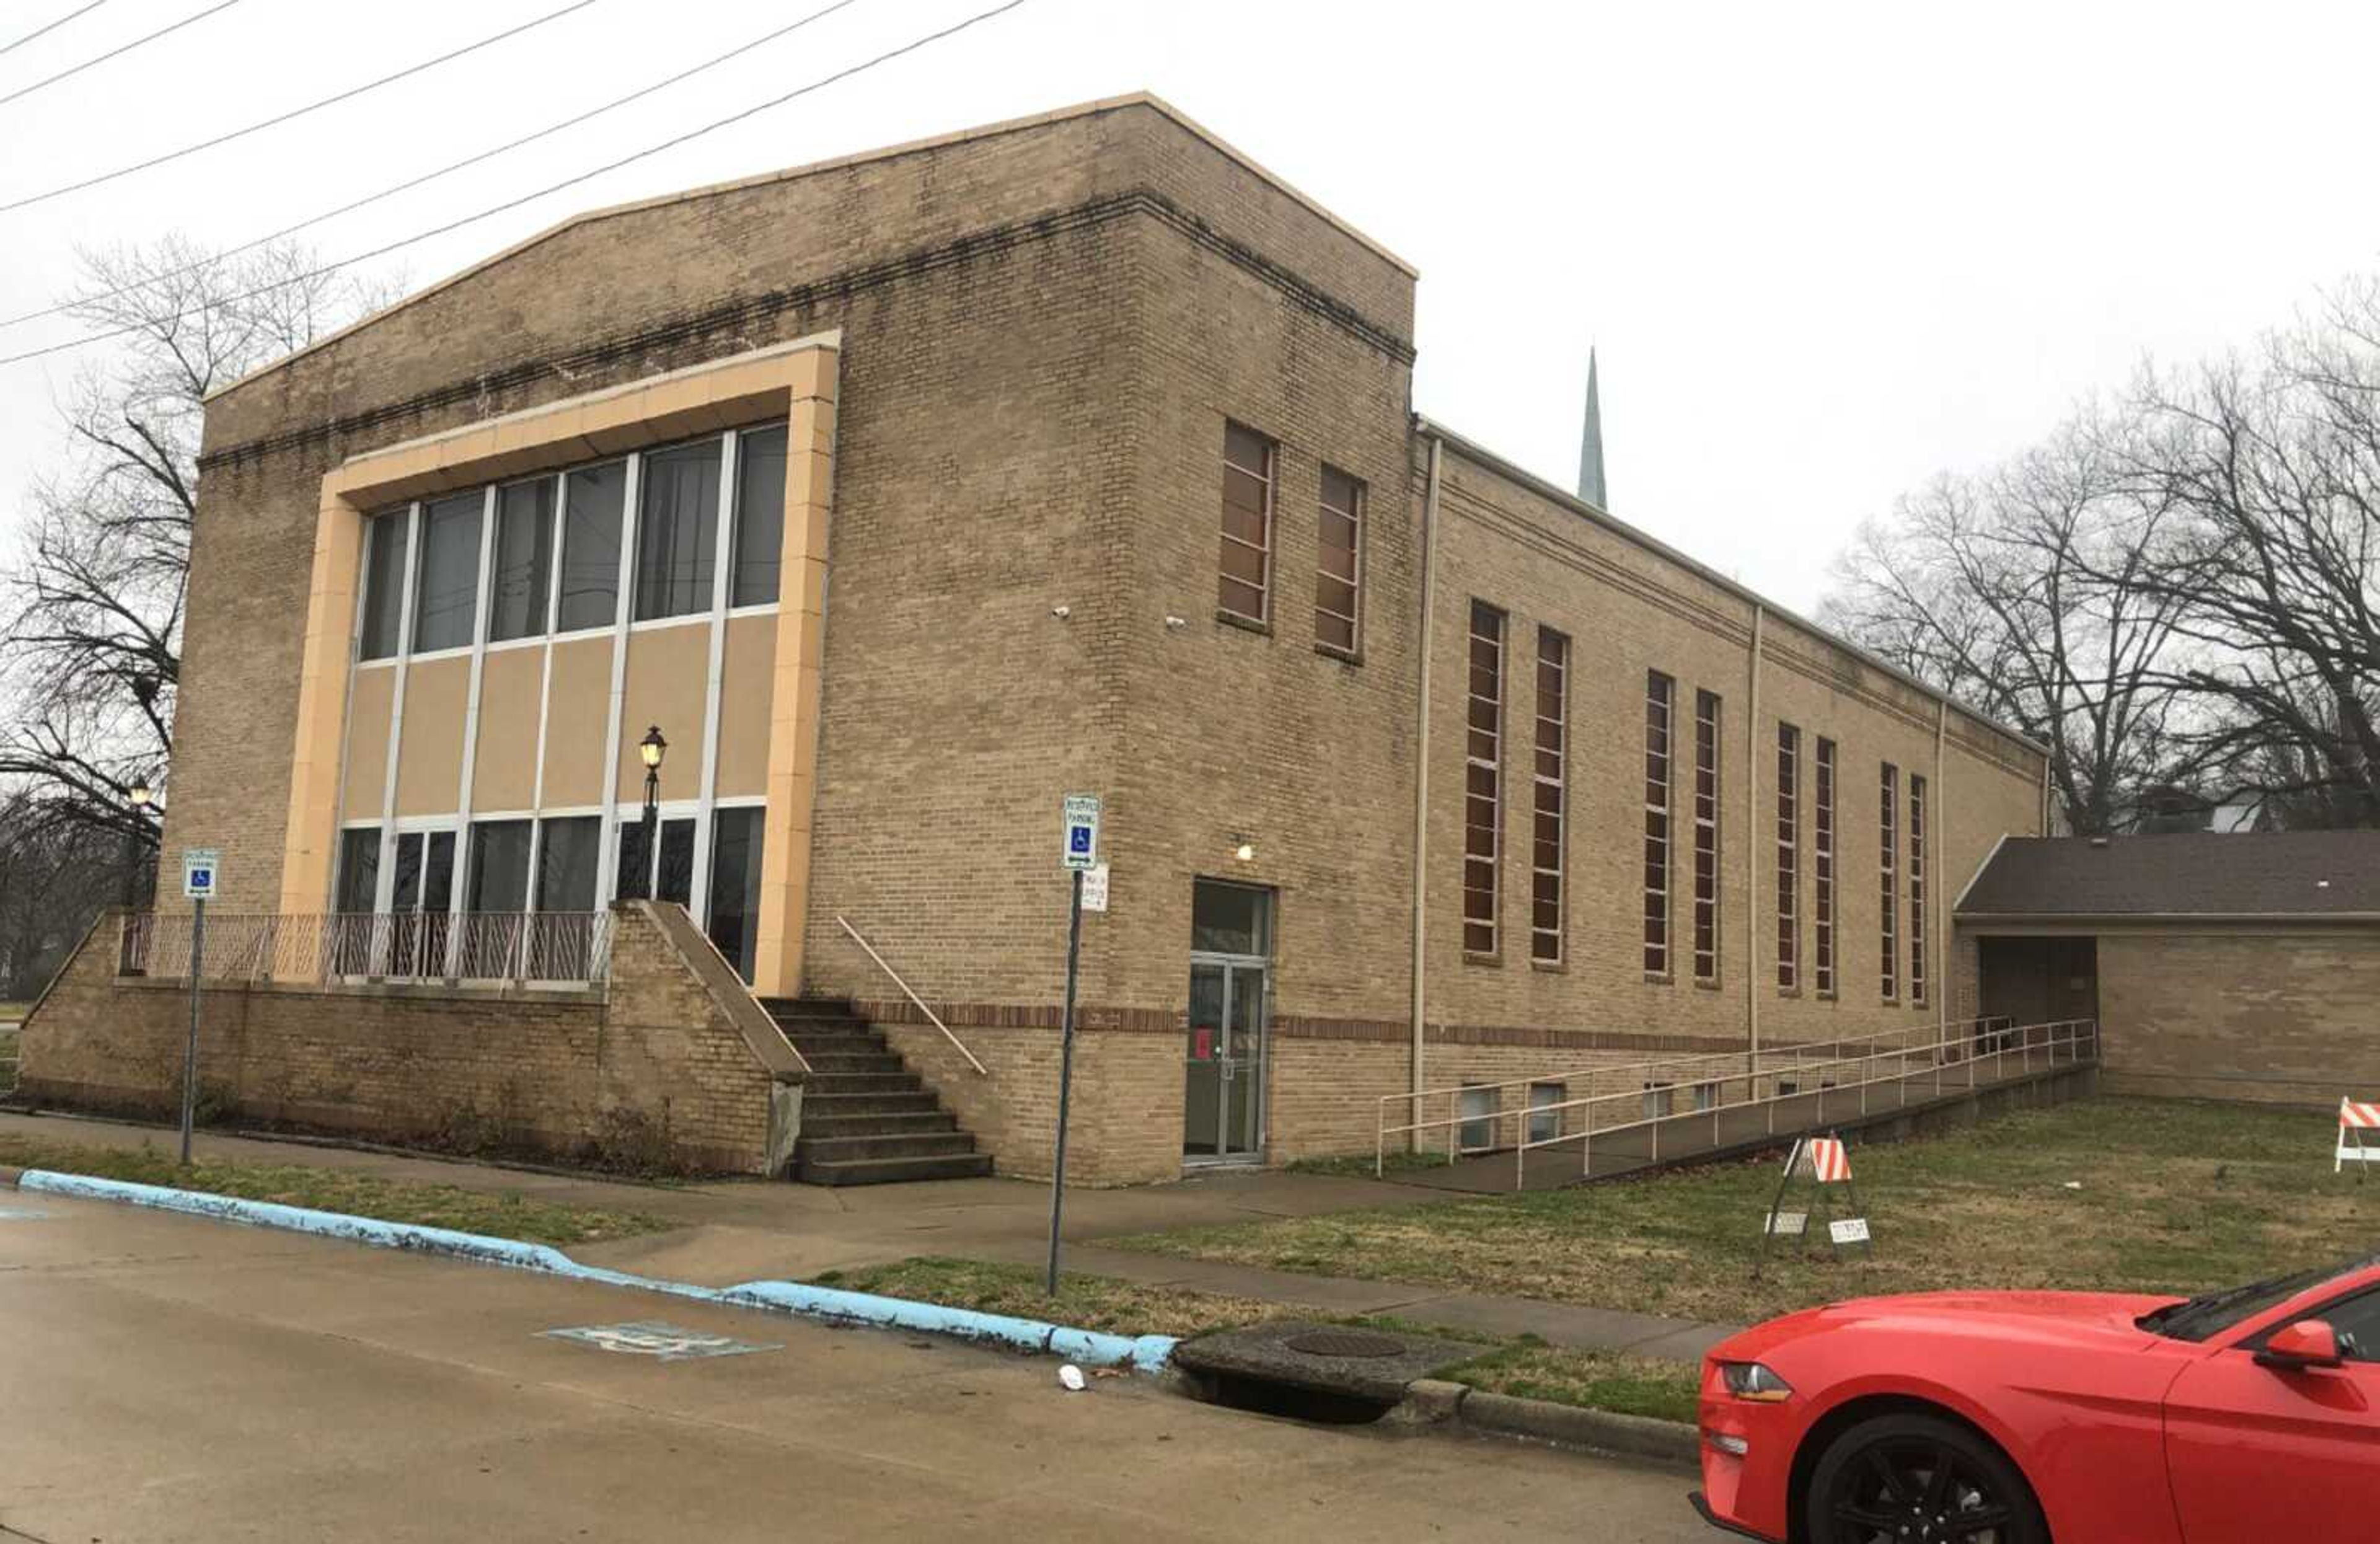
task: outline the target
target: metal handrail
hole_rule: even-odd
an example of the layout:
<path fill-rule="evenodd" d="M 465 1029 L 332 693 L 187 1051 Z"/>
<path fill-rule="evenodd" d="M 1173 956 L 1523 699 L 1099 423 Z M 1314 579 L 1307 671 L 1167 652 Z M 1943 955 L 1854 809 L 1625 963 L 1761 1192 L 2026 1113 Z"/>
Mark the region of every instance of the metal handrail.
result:
<path fill-rule="evenodd" d="M 201 971 L 204 979 L 231 982 L 430 981 L 504 981 L 579 985 L 600 983 L 607 978 L 613 918 L 604 912 L 436 913 L 209 914 Z M 151 913 L 127 916 L 118 961 L 126 973 L 187 979 L 193 945 L 193 916 Z"/>
<path fill-rule="evenodd" d="M 1748 1057 L 1755 1056 L 1764 1063 L 1776 1059 L 1804 1057 L 1813 1052 L 1864 1044 L 1893 1037 L 1923 1036 L 1925 1049 L 1952 1038 L 1957 1031 L 1999 1021 L 1979 1016 L 1943 1025 L 1907 1026 L 1858 1036 L 1807 1042 L 1779 1042 L 1753 1051 L 1689 1053 L 1633 1062 L 1566 1066 L 1560 1070 L 1495 1082 L 1463 1084 L 1375 1096 L 1383 1124 L 1390 1106 L 1486 1089 L 1494 1090 L 1500 1098 L 1505 1090 L 1534 1085 L 1618 1077 L 1642 1081 L 1646 1074 L 1665 1070 L 1674 1075 L 1666 1081 L 1680 1083 L 1707 1081 L 1692 1075 L 1706 1068 L 1730 1071 L 1744 1066 Z"/>
<path fill-rule="evenodd" d="M 849 936 L 904 993 L 911 1003 L 939 1030 L 980 1076 L 990 1076 L 987 1068 L 852 924 L 839 914 L 835 919 Z"/>
<path fill-rule="evenodd" d="M 1816 1099 L 1816 1125 L 1825 1123 L 1828 1095 L 1840 1099 L 1857 1092 L 1860 1114 L 1868 1112 L 1868 1088 L 1932 1075 L 1937 1094 L 1942 1091 L 1943 1068 L 1961 1061 L 1967 1065 L 1966 1089 L 1978 1088 L 1977 1064 L 1989 1059 L 1995 1064 L 1994 1082 L 2007 1076 L 2007 1059 L 2017 1055 L 2029 1075 L 2037 1048 L 2052 1067 L 2059 1064 L 2062 1047 L 2069 1065 L 2097 1055 L 2098 1030 L 2095 1019 L 2072 1019 L 1981 1030 L 1971 1035 L 1852 1056 L 1753 1067 L 1730 1076 L 1704 1081 L 1713 1091 L 1712 1103 L 1686 1112 L 1669 1111 L 1597 1125 L 1597 1107 L 1649 1097 L 1643 1088 L 1619 1090 L 1532 1106 L 1497 1107 L 1484 1113 L 1464 1114 L 1458 1109 L 1447 1116 L 1381 1126 L 1376 1138 L 1376 1174 L 1384 1174 L 1388 1138 L 1445 1128 L 1448 1134 L 1446 1162 L 1461 1157 L 1461 1127 L 1487 1123 L 1490 1127 L 1489 1151 L 1496 1125 L 1512 1120 L 1515 1189 L 1524 1186 L 1526 1153 L 1574 1142 L 1581 1147 L 1581 1173 L 1592 1173 L 1592 1137 L 1650 1128 L 1652 1162 L 1659 1161 L 1659 1128 L 1668 1123 L 1708 1114 L 1715 1146 L 1720 1138 L 1721 1119 L 1730 1112 L 1766 1107 L 1770 1136 L 1777 1134 L 1776 1109 L 1785 1100 Z M 1856 1080 L 1840 1076 L 1813 1089 L 1777 1090 L 1779 1079 L 1851 1068 L 1863 1069 Z M 1527 1122 L 1549 1116 L 1567 1126 L 1566 1112 L 1585 1111 L 1579 1128 L 1532 1140 Z M 1877 1075 L 1876 1068 L 1888 1060 L 1900 1064 L 1898 1071 Z M 1742 1085 L 1742 1098 L 1726 1099 L 1730 1084 Z M 1962 1024 L 1995 1025 L 2004 1021 L 1979 1018 Z M 1906 1064 L 1913 1058 L 1925 1064 L 1912 1070 Z M 1492 1086 L 1476 1085 L 1464 1091 L 1475 1092 Z M 1665 1095 L 1672 1084 L 1654 1091 Z"/>

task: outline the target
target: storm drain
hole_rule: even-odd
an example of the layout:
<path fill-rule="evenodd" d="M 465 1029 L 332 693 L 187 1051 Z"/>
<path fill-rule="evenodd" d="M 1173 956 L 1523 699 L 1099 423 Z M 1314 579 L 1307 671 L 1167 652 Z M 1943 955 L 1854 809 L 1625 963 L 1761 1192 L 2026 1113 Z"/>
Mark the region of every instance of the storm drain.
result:
<path fill-rule="evenodd" d="M 1378 1420 L 1402 1401 L 1407 1384 L 1485 1350 L 1473 1343 L 1296 1321 L 1275 1321 L 1199 1337 L 1176 1348 L 1174 1359 L 1198 1398 L 1232 1408 L 1327 1425 L 1359 1425 Z"/>

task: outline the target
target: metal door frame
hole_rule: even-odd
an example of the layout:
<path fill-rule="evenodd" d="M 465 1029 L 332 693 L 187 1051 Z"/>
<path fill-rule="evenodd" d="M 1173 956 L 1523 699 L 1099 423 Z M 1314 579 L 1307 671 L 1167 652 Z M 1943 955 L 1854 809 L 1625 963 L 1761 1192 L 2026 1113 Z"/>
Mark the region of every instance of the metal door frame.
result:
<path fill-rule="evenodd" d="M 1232 1064 L 1229 1052 L 1234 1015 L 1233 972 L 1255 970 L 1262 973 L 1263 988 L 1258 996 L 1259 1018 L 1252 1065 L 1257 1084 L 1253 1100 L 1253 1127 L 1247 1150 L 1198 1154 L 1184 1153 L 1184 1168 L 1261 1165 L 1268 1137 L 1270 1003 L 1273 988 L 1272 963 L 1268 957 L 1193 950 L 1187 962 L 1193 970 L 1201 966 L 1217 967 L 1223 971 L 1222 1009 L 1217 1062 L 1225 1069 Z M 1228 1144 L 1232 1085 L 1239 1081 L 1226 1069 L 1218 1071 L 1218 1146 Z M 1190 1059 L 1184 1054 L 1185 1093 Z"/>

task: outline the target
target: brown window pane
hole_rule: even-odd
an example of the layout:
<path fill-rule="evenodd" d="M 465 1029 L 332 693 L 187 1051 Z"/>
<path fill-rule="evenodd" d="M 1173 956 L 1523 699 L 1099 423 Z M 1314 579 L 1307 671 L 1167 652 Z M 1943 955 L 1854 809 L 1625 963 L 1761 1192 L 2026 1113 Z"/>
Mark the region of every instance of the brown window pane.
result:
<path fill-rule="evenodd" d="M 1225 436 L 1219 602 L 1225 612 L 1259 622 L 1267 619 L 1274 452 L 1272 442 L 1240 425 L 1226 422 Z"/>
<path fill-rule="evenodd" d="M 1253 588 L 1261 587 L 1265 573 L 1265 554 L 1255 549 L 1226 540 L 1221 547 L 1222 571 L 1227 577 L 1237 580 Z"/>
<path fill-rule="evenodd" d="M 1322 617 L 1318 619 L 1318 641 L 1349 652 L 1354 651 L 1355 641 L 1354 625 L 1352 619 Z"/>
<path fill-rule="evenodd" d="M 1262 621 L 1263 593 L 1261 589 L 1227 577 L 1220 580 L 1220 602 L 1225 610 L 1254 621 Z"/>

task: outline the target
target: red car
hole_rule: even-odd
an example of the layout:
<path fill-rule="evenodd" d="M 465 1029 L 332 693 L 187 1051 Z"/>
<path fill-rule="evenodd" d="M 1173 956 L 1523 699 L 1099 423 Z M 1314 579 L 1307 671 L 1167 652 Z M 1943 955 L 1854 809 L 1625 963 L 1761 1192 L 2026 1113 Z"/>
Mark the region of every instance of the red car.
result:
<path fill-rule="evenodd" d="M 1706 1357 L 1699 1402 L 1703 1489 L 1691 1499 L 1707 1522 L 1745 1538 L 1803 1544 L 2294 1544 L 2365 1537 L 2380 1515 L 2380 1257 L 2190 1298 L 2041 1292 L 1950 1293 L 1854 1300 L 1772 1320 L 1723 1342 Z"/>

